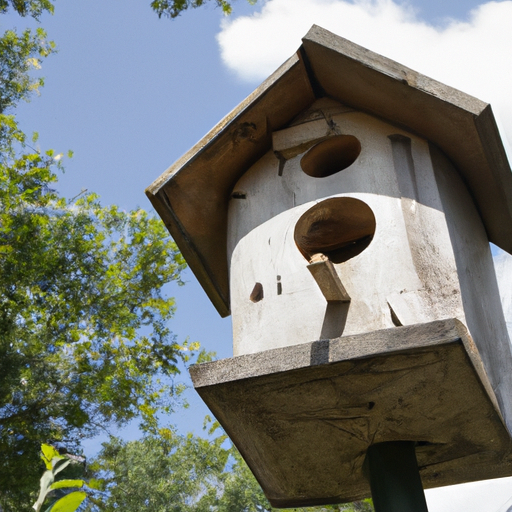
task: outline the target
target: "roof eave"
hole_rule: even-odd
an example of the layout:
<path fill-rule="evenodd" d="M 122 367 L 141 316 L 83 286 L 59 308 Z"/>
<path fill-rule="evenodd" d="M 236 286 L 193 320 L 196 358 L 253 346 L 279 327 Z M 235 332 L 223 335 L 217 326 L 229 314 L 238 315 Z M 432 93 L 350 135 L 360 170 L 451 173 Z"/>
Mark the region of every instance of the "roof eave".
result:
<path fill-rule="evenodd" d="M 192 270 L 221 315 L 229 316 L 229 275 L 226 244 L 227 208 L 232 187 L 246 170 L 271 147 L 271 132 L 281 129 L 318 97 L 325 94 L 346 105 L 384 119 L 425 138 L 440 148 L 455 164 L 472 195 L 479 210 L 490 241 L 512 254 L 512 173 L 489 105 L 471 96 L 436 81 L 314 25 L 304 38 L 302 47 L 259 87 L 149 187 L 146 192 L 158 213 L 162 217 Z"/>

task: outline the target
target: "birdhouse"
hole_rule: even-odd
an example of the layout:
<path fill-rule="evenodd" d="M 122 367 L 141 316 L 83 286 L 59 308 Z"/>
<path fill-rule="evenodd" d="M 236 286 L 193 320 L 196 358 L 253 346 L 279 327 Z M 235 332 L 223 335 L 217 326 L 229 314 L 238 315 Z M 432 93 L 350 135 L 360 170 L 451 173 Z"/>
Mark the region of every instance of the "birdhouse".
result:
<path fill-rule="evenodd" d="M 380 442 L 413 441 L 423 486 L 431 487 L 512 475 L 512 358 L 488 241 L 512 253 L 512 176 L 489 105 L 314 26 L 291 58 L 146 191 L 197 278 L 222 316 L 232 315 L 234 357 L 191 368 L 194 385 L 244 456 L 274 507 L 287 507 L 351 501 L 370 495 L 363 465 L 368 447 Z"/>

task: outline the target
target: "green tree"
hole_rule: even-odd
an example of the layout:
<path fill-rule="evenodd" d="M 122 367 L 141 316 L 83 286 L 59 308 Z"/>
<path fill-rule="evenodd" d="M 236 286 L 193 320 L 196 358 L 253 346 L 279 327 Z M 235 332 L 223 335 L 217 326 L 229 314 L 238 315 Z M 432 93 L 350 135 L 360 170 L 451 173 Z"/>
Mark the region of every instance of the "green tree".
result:
<path fill-rule="evenodd" d="M 99 476 L 103 475 L 105 488 L 110 495 L 104 507 L 105 511 L 123 510 L 125 512 L 145 510 L 149 512 L 209 510 L 209 505 L 218 493 L 218 482 L 217 475 L 221 474 L 229 455 L 221 446 L 222 441 L 218 439 L 212 442 L 191 436 L 181 436 L 169 429 L 162 429 L 159 435 L 149 435 L 138 441 L 124 442 L 116 438 L 103 445 L 103 449 L 93 466 Z"/>
<path fill-rule="evenodd" d="M 76 452 L 83 437 L 92 436 L 111 425 L 121 425 L 138 416 L 147 431 L 156 428 L 159 411 L 170 411 L 179 387 L 174 380 L 180 362 L 188 359 L 195 346 L 179 345 L 167 325 L 174 312 L 174 300 L 166 296 L 164 285 L 173 281 L 179 284 L 184 262 L 161 222 L 142 210 L 122 211 L 114 206 L 103 207 L 94 194 L 82 195 L 75 200 L 65 200 L 54 189 L 63 155 L 35 150 L 17 125 L 13 113 L 18 102 L 29 97 L 43 82 L 30 74 L 54 49 L 42 30 L 18 34 L 12 31 L 5 32 L 0 41 L 0 505 L 5 512 L 30 510 L 41 472 L 37 464 L 41 442 L 61 443 Z M 19 2 L 15 0 L 0 5 L 4 12 L 10 5 L 22 14 L 36 16 L 51 7 L 45 1 Z"/>
<path fill-rule="evenodd" d="M 181 13 L 189 8 L 196 8 L 205 4 L 207 0 L 152 0 L 151 5 L 152 9 L 157 13 L 159 17 L 166 16 L 164 17 L 175 18 L 181 14 Z M 214 0 L 217 7 L 220 7 L 225 14 L 231 14 L 232 10 L 232 7 L 230 2 L 226 0 Z M 256 0 L 248 0 L 252 3 L 256 3 Z"/>
<path fill-rule="evenodd" d="M 110 494 L 104 506 L 105 511 L 137 512 L 141 510 L 154 512 L 274 512 L 259 485 L 237 450 L 230 444 L 225 435 L 207 439 L 191 436 L 180 436 L 170 430 L 161 430 L 159 436 L 147 436 L 138 441 L 124 442 L 116 438 L 103 445 L 103 449 L 92 466 L 98 477 L 104 476 L 104 488 Z M 369 512 L 374 510 L 369 499 L 355 504 L 295 509 L 295 512 Z"/>
<path fill-rule="evenodd" d="M 0 0 L 0 13 L 6 12 L 11 8 L 23 17 L 29 15 L 37 18 L 45 11 L 53 13 L 54 8 L 53 3 L 49 0 Z M 180 15 L 181 13 L 189 8 L 195 8 L 203 6 L 209 0 L 152 0 L 150 4 L 151 8 L 157 13 L 159 17 L 166 16 L 164 17 L 174 18 Z M 232 10 L 231 2 L 227 0 L 214 0 L 215 5 L 221 8 L 225 14 L 230 14 Z M 253 5 L 258 0 L 247 0 Z"/>
<path fill-rule="evenodd" d="M 31 16 L 38 19 L 41 14 L 46 11 L 52 13 L 53 13 L 54 9 L 53 3 L 49 0 L 0 0 L 0 13 L 6 13 L 11 8 L 21 16 Z"/>
<path fill-rule="evenodd" d="M 178 281 L 185 263 L 160 222 L 141 210 L 122 212 L 116 206 L 103 207 L 92 193 L 73 201 L 65 201 L 51 188 L 56 179 L 53 168 L 59 155 L 29 151 L 12 118 L 4 116 L 0 120 L 2 128 L 0 174 L 0 451 L 0 496 L 23 495 L 34 478 L 27 469 L 30 460 L 36 460 L 41 441 L 54 440 L 77 446 L 81 438 L 96 434 L 98 429 L 110 424 L 120 425 L 140 415 L 147 430 L 155 427 L 158 410 L 170 411 L 176 390 L 172 378 L 178 371 L 178 360 L 187 358 L 187 346 L 179 346 L 166 324 L 174 312 L 174 300 L 164 296 L 163 284 Z"/>
<path fill-rule="evenodd" d="M 6 113 L 22 99 L 28 100 L 31 93 L 37 91 L 44 83 L 43 78 L 34 79 L 30 74 L 31 70 L 40 68 L 43 59 L 55 51 L 55 46 L 53 42 L 47 40 L 46 33 L 39 27 L 34 34 L 29 30 L 25 30 L 20 36 L 13 30 L 6 31 L 0 39 L 0 114 Z"/>

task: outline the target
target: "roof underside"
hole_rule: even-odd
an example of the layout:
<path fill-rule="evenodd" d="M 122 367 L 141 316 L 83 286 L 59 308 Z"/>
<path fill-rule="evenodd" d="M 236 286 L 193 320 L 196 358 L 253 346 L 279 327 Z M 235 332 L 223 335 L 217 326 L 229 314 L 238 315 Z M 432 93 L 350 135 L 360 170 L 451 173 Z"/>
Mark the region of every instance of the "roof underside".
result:
<path fill-rule="evenodd" d="M 328 96 L 348 106 L 382 118 L 427 139 L 438 146 L 454 163 L 467 185 L 479 210 L 490 241 L 512 254 L 512 175 L 490 106 L 479 100 L 429 78 L 314 25 L 294 55 L 145 191 L 178 245 L 185 259 L 221 315 L 226 316 L 230 313 L 227 250 L 227 207 L 232 188 L 247 169 L 270 149 L 272 132 L 281 129 L 319 97 Z"/>

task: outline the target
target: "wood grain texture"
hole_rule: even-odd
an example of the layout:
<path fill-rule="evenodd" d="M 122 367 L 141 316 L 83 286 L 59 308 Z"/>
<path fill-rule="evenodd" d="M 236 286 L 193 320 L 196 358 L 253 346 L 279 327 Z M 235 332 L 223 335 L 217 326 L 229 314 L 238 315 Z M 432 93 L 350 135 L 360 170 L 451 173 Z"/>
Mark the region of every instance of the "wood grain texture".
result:
<path fill-rule="evenodd" d="M 346 291 L 331 261 L 326 258 L 319 261 L 313 261 L 308 265 L 308 269 L 314 278 L 323 294 L 327 302 L 350 302 L 350 297 Z"/>
<path fill-rule="evenodd" d="M 367 447 L 374 443 L 392 441 L 414 441 L 423 484 L 426 488 L 512 475 L 512 445 L 475 347 L 462 324 L 454 319 L 413 326 L 402 327 L 361 335 L 321 341 L 208 363 L 190 368 L 194 386 L 235 443 L 253 471 L 273 506 L 294 507 L 351 501 L 369 496 L 369 485 L 363 474 L 362 467 Z"/>

